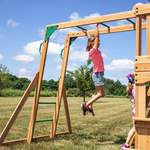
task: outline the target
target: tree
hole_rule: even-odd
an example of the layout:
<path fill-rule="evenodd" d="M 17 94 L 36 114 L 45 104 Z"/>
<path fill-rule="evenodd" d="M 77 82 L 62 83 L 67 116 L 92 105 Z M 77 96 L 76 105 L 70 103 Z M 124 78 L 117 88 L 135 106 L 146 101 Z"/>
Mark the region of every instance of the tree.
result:
<path fill-rule="evenodd" d="M 16 89 L 25 90 L 29 84 L 30 82 L 31 81 L 26 78 L 18 78 L 17 80 L 16 78 L 16 83 L 14 87 Z"/>
<path fill-rule="evenodd" d="M 70 72 L 68 71 L 65 77 L 65 85 L 66 89 L 72 88 L 76 88 L 76 82 L 72 73 L 73 72 Z"/>
<path fill-rule="evenodd" d="M 105 90 L 105 95 L 113 95 L 114 88 L 113 84 L 114 86 L 114 81 L 110 79 L 105 78 L 104 84 L 105 82 L 104 86 Z"/>
<path fill-rule="evenodd" d="M 0 96 L 1 94 L 1 90 L 4 88 L 5 84 L 3 81 L 3 76 L 9 73 L 9 71 L 7 67 L 5 65 L 1 64 L 0 65 Z"/>
<path fill-rule="evenodd" d="M 0 74 L 5 74 L 9 73 L 9 71 L 7 67 L 5 65 L 1 64 L 0 65 Z"/>
<path fill-rule="evenodd" d="M 92 84 L 91 74 L 90 76 L 91 72 L 91 70 L 85 65 L 83 66 L 79 66 L 81 67 L 73 72 L 70 72 L 75 79 L 77 88 L 80 90 L 80 96 L 83 96 L 83 100 L 85 101 L 85 96 L 87 91 L 91 90 Z"/>
<path fill-rule="evenodd" d="M 56 81 L 52 79 L 48 81 L 49 89 L 52 90 L 57 90 L 58 88 L 58 81 Z"/>
<path fill-rule="evenodd" d="M 8 69 L 5 65 L 1 64 L 0 65 L 0 93 L 3 88 L 4 88 L 5 84 L 3 81 L 3 77 L 7 74 L 8 74 L 9 70 Z"/>

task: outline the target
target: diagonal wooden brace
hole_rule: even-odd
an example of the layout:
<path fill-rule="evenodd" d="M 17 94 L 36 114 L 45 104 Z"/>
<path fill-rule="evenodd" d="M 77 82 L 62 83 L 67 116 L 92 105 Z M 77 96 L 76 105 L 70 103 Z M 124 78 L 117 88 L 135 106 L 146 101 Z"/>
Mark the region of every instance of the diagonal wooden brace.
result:
<path fill-rule="evenodd" d="M 31 83 L 30 83 L 28 87 L 24 93 L 20 101 L 16 107 L 13 113 L 7 123 L 0 136 L 0 145 L 2 144 L 6 137 L 9 131 L 16 119 L 23 107 L 26 101 L 29 96 L 29 95 L 33 89 L 36 85 L 36 82 L 38 78 L 38 74 L 37 72 L 34 78 Z"/>

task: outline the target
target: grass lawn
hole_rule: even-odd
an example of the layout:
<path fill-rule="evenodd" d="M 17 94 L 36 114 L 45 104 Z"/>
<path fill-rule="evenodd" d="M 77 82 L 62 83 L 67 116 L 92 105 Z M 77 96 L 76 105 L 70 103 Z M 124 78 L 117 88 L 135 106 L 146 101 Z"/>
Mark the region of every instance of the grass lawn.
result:
<path fill-rule="evenodd" d="M 94 117 L 90 114 L 84 117 L 81 112 L 80 105 L 83 98 L 77 97 L 75 98 L 68 98 L 71 119 L 73 132 L 71 135 L 65 135 L 58 137 L 53 141 L 52 140 L 33 143 L 29 145 L 30 144 L 20 144 L 0 147 L 0 150 L 30 150 L 28 149 L 35 150 L 49 150 L 47 149 L 56 150 L 86 150 L 84 149 L 93 150 L 119 150 L 120 144 L 122 144 L 125 140 L 128 132 L 132 126 L 131 113 L 131 105 L 128 99 L 124 98 L 103 98 L 94 104 L 94 108 L 96 116 Z M 29 98 L 18 118 L 9 133 L 7 140 L 12 139 L 25 138 L 26 136 L 29 121 L 31 110 L 32 102 L 32 98 Z M 1 132 L 11 114 L 14 109 L 20 98 L 10 98 L 12 97 L 6 98 L 0 97 L 0 132 Z M 37 118 L 40 119 L 49 119 L 52 117 L 52 113 L 54 108 L 50 105 L 40 105 Z M 35 133 L 34 135 L 49 135 L 50 125 L 49 121 L 44 123 L 40 123 L 36 124 Z M 63 107 L 61 109 L 59 124 L 58 127 L 58 132 L 66 130 L 65 117 Z M 55 101 L 55 98 L 41 98 L 40 101 Z"/>

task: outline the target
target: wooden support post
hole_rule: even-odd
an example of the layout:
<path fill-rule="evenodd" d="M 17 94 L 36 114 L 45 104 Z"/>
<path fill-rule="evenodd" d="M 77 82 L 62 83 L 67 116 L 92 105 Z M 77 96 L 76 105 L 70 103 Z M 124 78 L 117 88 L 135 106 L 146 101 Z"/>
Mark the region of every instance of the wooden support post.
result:
<path fill-rule="evenodd" d="M 135 118 L 135 126 L 137 135 L 136 138 L 136 143 L 135 147 L 136 146 L 135 148 L 141 150 L 149 150 L 150 144 L 150 119 L 148 118 L 141 118 L 137 117 L 139 118 Z"/>
<path fill-rule="evenodd" d="M 142 17 L 141 16 L 137 16 L 136 19 L 136 56 L 141 56 L 141 52 L 142 44 L 141 45 L 142 41 Z"/>
<path fill-rule="evenodd" d="M 146 116 L 146 89 L 145 85 L 137 85 L 136 88 L 136 115 L 137 119 L 138 117 L 142 118 L 145 118 Z"/>
<path fill-rule="evenodd" d="M 53 120 L 51 124 L 51 130 L 50 130 L 50 138 L 54 138 L 54 126 L 55 126 L 55 122 L 56 122 L 56 105 L 55 105 L 54 113 L 53 113 Z M 56 103 L 57 104 L 57 103 Z"/>
<path fill-rule="evenodd" d="M 150 15 L 147 15 L 146 20 L 146 41 L 147 51 L 147 55 L 150 55 Z"/>
<path fill-rule="evenodd" d="M 146 118 L 146 89 L 145 85 L 136 85 L 136 107 L 135 105 L 136 109 L 136 117 L 139 118 Z M 138 130 L 137 129 L 136 127 L 135 136 L 135 148 L 139 149 L 137 148 L 139 148 L 139 143 L 142 141 L 138 140 L 142 138 L 141 137 Z M 144 150 L 146 150 L 145 148 Z"/>
<path fill-rule="evenodd" d="M 63 98 L 64 106 L 64 107 L 66 118 L 68 130 L 68 134 L 69 132 L 71 135 L 72 132 L 71 123 L 69 109 L 67 99 L 65 88 L 64 87 L 62 98 Z M 53 119 L 53 121 L 51 125 L 50 136 L 52 138 L 54 138 L 54 133 L 53 135 L 54 129 L 55 122 L 54 124 L 55 121 L 56 123 L 56 106 L 55 109 L 53 116 L 54 114 Z"/>
<path fill-rule="evenodd" d="M 144 91 L 144 86 L 141 86 L 136 84 L 135 90 L 136 96 L 135 106 L 136 108 L 136 117 L 139 117 L 139 115 L 144 116 L 142 106 L 144 105 L 140 106 L 140 104 L 141 104 L 144 97 L 145 97 L 144 92 L 145 90 L 146 92 L 146 88 Z M 141 42 L 142 38 L 142 17 L 140 16 L 136 16 L 136 56 L 141 56 L 142 52 L 141 53 L 142 49 L 141 51 L 142 47 L 142 40 Z M 138 140 L 138 134 L 136 130 L 135 132 L 135 147 L 136 149 L 139 141 Z M 146 101 L 145 102 L 146 104 Z"/>
<path fill-rule="evenodd" d="M 0 145 L 2 144 L 9 131 L 16 119 L 23 107 L 29 95 L 33 89 L 36 84 L 36 82 L 38 78 L 38 73 L 37 73 L 32 81 L 29 85 L 25 92 L 24 93 L 20 101 L 16 107 L 13 113 L 7 123 L 0 136 Z"/>
<path fill-rule="evenodd" d="M 40 96 L 41 85 L 43 77 L 44 70 L 45 66 L 46 59 L 48 46 L 48 41 L 44 41 L 42 51 L 41 60 L 39 70 L 39 74 L 38 83 L 36 89 L 36 93 L 34 98 L 34 102 L 33 103 L 31 116 L 29 125 L 28 129 L 27 142 L 30 143 L 32 142 L 33 134 L 34 132 L 35 122 L 37 114 L 38 105 Z"/>
<path fill-rule="evenodd" d="M 65 75 L 67 66 L 68 59 L 69 53 L 70 42 L 70 38 L 69 35 L 67 35 L 65 44 L 64 53 L 63 61 L 62 63 L 61 74 L 58 87 L 58 91 L 56 101 L 56 115 L 55 113 L 56 117 L 56 120 L 54 121 L 54 125 L 53 134 L 52 133 L 53 137 L 56 135 L 56 132 L 58 121 L 60 109 L 62 99 L 64 84 Z M 53 117 L 55 120 L 55 116 Z"/>
<path fill-rule="evenodd" d="M 66 93 L 66 91 L 65 87 L 63 91 L 63 95 L 64 109 L 65 111 L 67 124 L 69 133 L 71 134 L 72 132 L 71 123 L 69 110 L 67 98 Z"/>

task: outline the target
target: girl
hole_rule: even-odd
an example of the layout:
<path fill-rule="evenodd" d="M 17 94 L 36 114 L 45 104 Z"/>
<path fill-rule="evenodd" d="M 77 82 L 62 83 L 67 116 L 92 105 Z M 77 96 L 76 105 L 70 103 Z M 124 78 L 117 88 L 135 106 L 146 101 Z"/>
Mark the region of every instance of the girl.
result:
<path fill-rule="evenodd" d="M 99 40 L 99 36 L 98 23 L 96 26 L 96 34 L 94 35 L 88 35 L 88 41 L 86 51 L 88 52 L 89 58 L 92 61 L 93 65 L 93 70 L 92 77 L 95 87 L 95 92 L 91 99 L 87 102 L 81 105 L 83 111 L 83 115 L 86 115 L 86 111 L 90 111 L 93 115 L 93 116 L 96 114 L 94 114 L 92 106 L 95 101 L 99 99 L 99 98 L 104 96 L 104 77 L 103 79 L 104 71 L 104 67 L 103 58 L 101 54 L 101 51 L 99 51 L 99 46 L 100 42 Z"/>
<path fill-rule="evenodd" d="M 131 130 L 129 131 L 128 136 L 126 140 L 125 144 L 121 145 L 122 150 L 123 149 L 130 148 L 130 144 L 129 146 L 130 141 L 133 137 L 135 133 L 134 121 L 135 113 L 135 87 L 134 74 L 129 74 L 128 76 L 127 74 L 128 81 L 127 92 L 129 97 L 130 97 L 132 104 L 132 112 L 133 126 Z"/>

